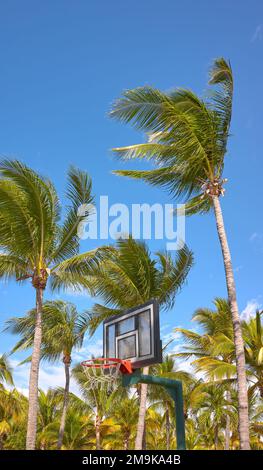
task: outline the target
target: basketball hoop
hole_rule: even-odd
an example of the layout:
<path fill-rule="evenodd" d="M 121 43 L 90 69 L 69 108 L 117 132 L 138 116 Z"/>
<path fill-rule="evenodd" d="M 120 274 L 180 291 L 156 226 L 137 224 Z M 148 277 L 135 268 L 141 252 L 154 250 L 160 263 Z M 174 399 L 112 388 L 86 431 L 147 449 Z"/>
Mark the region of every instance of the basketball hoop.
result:
<path fill-rule="evenodd" d="M 98 358 L 94 359 L 90 359 L 82 362 L 81 364 L 83 368 L 85 374 L 87 378 L 86 388 L 91 389 L 98 389 L 100 385 L 107 386 L 108 391 L 114 390 L 118 385 L 118 380 L 121 374 L 131 374 L 133 371 L 130 361 L 124 360 L 117 358 Z"/>

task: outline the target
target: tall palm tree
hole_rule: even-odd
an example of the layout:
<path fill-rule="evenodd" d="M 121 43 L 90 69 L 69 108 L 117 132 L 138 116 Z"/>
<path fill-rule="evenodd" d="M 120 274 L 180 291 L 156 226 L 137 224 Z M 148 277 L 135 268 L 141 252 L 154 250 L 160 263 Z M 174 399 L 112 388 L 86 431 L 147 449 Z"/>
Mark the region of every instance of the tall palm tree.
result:
<path fill-rule="evenodd" d="M 91 335 L 103 320 L 126 309 L 143 303 L 153 298 L 157 299 L 163 309 L 168 309 L 173 307 L 176 295 L 183 285 L 193 262 L 193 255 L 186 246 L 178 252 L 174 259 L 170 254 L 158 252 L 155 259 L 152 258 L 146 244 L 136 241 L 130 237 L 129 239 L 120 239 L 117 243 L 117 247 L 110 252 L 100 264 L 93 269 L 93 285 L 97 293 L 103 300 L 104 304 L 95 304 L 91 312 L 90 329 Z M 140 450 L 142 445 L 146 407 L 147 385 L 143 383 L 140 388 L 140 407 L 135 448 Z M 148 373 L 148 368 L 144 368 L 144 373 Z"/>
<path fill-rule="evenodd" d="M 185 215 L 208 213 L 213 208 L 223 258 L 229 302 L 231 309 L 236 354 L 239 413 L 239 429 L 241 449 L 249 449 L 249 429 L 247 388 L 245 368 L 245 359 L 241 326 L 236 295 L 236 290 L 231 258 L 220 202 L 220 197 L 225 194 L 223 172 L 231 119 L 233 91 L 233 77 L 230 64 L 224 58 L 217 58 L 211 69 L 210 84 L 215 85 L 215 89 L 206 100 L 201 99 L 191 91 L 183 89 L 177 89 L 168 93 L 149 87 L 144 87 L 126 91 L 120 99 L 116 101 L 111 112 L 111 117 L 124 122 L 132 122 L 135 127 L 148 133 L 149 137 L 147 143 L 114 149 L 116 154 L 125 161 L 136 158 L 151 160 L 157 165 L 156 169 L 144 171 L 134 170 L 115 171 L 116 174 L 144 180 L 150 184 L 167 188 L 174 197 L 185 197 Z"/>
<path fill-rule="evenodd" d="M 44 302 L 42 312 L 42 334 L 41 357 L 42 358 L 52 362 L 58 360 L 62 356 L 65 372 L 65 383 L 63 403 L 57 448 L 61 450 L 63 439 L 66 416 L 68 405 L 70 381 L 70 366 L 72 359 L 72 349 L 81 347 L 83 342 L 84 336 L 88 326 L 88 315 L 78 313 L 74 305 L 60 300 Z M 13 349 L 13 352 L 18 350 L 27 348 L 33 346 L 35 319 L 36 311 L 32 308 L 25 317 L 14 317 L 7 321 L 7 329 L 13 333 L 22 335 L 21 339 Z"/>
<path fill-rule="evenodd" d="M 88 208 L 85 215 L 77 209 L 82 204 L 88 204 L 92 203 L 91 188 L 91 181 L 86 173 L 74 168 L 69 170 L 67 195 L 70 204 L 66 210 L 64 222 L 60 224 L 60 206 L 57 194 L 52 183 L 19 161 L 3 160 L 0 165 L 0 278 L 14 278 L 20 282 L 30 279 L 36 294 L 36 312 L 33 349 L 29 383 L 29 404 L 27 434 L 27 449 L 33 450 L 35 446 L 37 423 L 38 382 L 42 327 L 42 310 L 43 296 L 48 281 L 52 290 L 64 287 L 77 289 L 89 286 L 85 275 L 89 266 L 94 263 L 95 251 L 79 254 L 78 226 L 89 213 Z"/>

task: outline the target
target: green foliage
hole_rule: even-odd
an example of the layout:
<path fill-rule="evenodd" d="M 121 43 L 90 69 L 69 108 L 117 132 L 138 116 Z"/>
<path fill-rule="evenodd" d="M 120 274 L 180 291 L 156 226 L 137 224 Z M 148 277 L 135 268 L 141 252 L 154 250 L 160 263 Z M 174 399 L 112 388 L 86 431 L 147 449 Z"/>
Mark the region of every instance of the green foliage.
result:
<path fill-rule="evenodd" d="M 68 358 L 69 362 L 71 361 L 71 354 L 73 349 L 81 347 L 84 339 L 84 335 L 88 327 L 89 316 L 84 313 L 81 314 L 77 312 L 76 308 L 73 304 L 59 300 L 48 301 L 43 304 L 42 313 L 42 335 L 41 358 L 46 359 L 52 362 L 57 360 L 62 356 Z M 23 349 L 31 348 L 33 344 L 35 324 L 36 309 L 31 309 L 26 316 L 20 317 L 16 317 L 9 319 L 6 323 L 6 329 L 13 334 L 17 334 L 22 337 L 13 348 L 12 352 Z"/>
<path fill-rule="evenodd" d="M 118 240 L 116 248 L 113 248 L 110 252 L 93 271 L 93 276 L 92 280 L 93 286 L 98 296 L 103 299 L 105 305 L 95 304 L 90 313 L 90 331 L 92 335 L 97 327 L 104 319 L 125 309 L 143 303 L 152 298 L 156 298 L 164 309 L 172 308 L 174 304 L 176 296 L 185 282 L 189 271 L 193 263 L 193 254 L 186 246 L 177 252 L 176 256 L 173 257 L 169 254 L 165 252 L 158 252 L 154 259 L 151 255 L 146 244 L 135 240 L 130 237 L 129 239 L 122 239 Z"/>
<path fill-rule="evenodd" d="M 148 86 L 125 91 L 120 99 L 116 101 L 110 113 L 111 117 L 125 123 L 131 123 L 136 129 L 146 132 L 148 137 L 147 143 L 112 149 L 121 160 L 141 159 L 149 160 L 158 168 L 149 170 L 120 170 L 113 173 L 120 175 L 143 180 L 152 185 L 164 187 L 175 197 L 181 196 L 185 198 L 187 215 L 209 212 L 211 205 L 211 199 L 204 191 L 204 185 L 221 178 L 223 171 L 232 111 L 233 81 L 231 66 L 222 57 L 215 60 L 210 72 L 210 88 L 208 97 L 202 99 L 189 90 L 183 89 L 176 89 L 166 93 Z"/>
<path fill-rule="evenodd" d="M 68 176 L 68 185 L 66 194 L 69 201 L 64 221 L 61 222 L 60 205 L 56 191 L 51 181 L 43 177 L 19 161 L 15 160 L 3 160 L 0 164 L 0 271 L 0 278 L 13 278 L 22 282 L 36 275 L 45 275 L 50 281 L 51 289 L 70 288 L 77 289 L 88 288 L 87 275 L 99 256 L 100 250 L 79 254 L 78 224 L 89 217 L 93 200 L 91 193 L 91 180 L 86 173 L 71 167 Z M 84 213 L 77 210 L 83 203 L 86 209 Z"/>

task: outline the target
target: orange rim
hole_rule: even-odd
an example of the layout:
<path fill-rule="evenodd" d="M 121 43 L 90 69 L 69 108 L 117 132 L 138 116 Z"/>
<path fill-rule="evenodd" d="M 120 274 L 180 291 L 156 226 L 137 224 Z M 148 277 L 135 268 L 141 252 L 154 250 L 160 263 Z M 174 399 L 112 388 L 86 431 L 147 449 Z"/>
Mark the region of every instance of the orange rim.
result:
<path fill-rule="evenodd" d="M 129 374 L 133 373 L 132 365 L 130 361 L 128 360 L 124 360 L 117 358 L 97 358 L 93 359 L 89 359 L 82 362 L 81 364 L 83 367 L 87 367 L 99 369 L 108 369 L 108 368 L 116 366 L 120 364 L 120 371 L 124 374 Z"/>

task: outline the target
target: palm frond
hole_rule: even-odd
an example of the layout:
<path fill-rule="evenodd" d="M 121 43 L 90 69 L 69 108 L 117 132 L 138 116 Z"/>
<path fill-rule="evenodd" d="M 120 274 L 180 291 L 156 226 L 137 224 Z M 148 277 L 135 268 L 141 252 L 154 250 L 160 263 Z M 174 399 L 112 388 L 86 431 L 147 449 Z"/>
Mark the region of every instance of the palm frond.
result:
<path fill-rule="evenodd" d="M 110 112 L 109 116 L 123 122 L 132 122 L 137 129 L 146 130 L 157 131 L 164 127 L 170 127 L 170 120 L 169 111 L 172 107 L 172 102 L 165 93 L 150 87 L 143 87 L 130 90 L 124 92 L 121 98 L 115 101 Z"/>
<path fill-rule="evenodd" d="M 5 382 L 10 385 L 13 385 L 12 369 L 8 360 L 7 356 L 4 354 L 0 356 L 0 378 L 1 382 Z"/>
<path fill-rule="evenodd" d="M 159 275 L 159 279 L 157 292 L 156 296 L 159 300 L 160 304 L 165 305 L 165 308 L 168 309 L 172 308 L 174 304 L 176 296 L 178 292 L 182 287 L 185 282 L 187 277 L 190 270 L 193 265 L 193 253 L 186 245 L 177 252 L 175 259 L 172 258 L 170 254 L 161 252 L 157 253 L 162 268 Z"/>
<path fill-rule="evenodd" d="M 33 255 L 36 251 L 35 230 L 34 223 L 27 207 L 27 197 L 14 182 L 2 179 L 0 182 L 0 246 L 11 254 L 15 254 L 18 246 L 19 248 L 20 258 L 27 257 L 31 260 Z"/>
<path fill-rule="evenodd" d="M 92 183 L 90 178 L 87 173 L 73 167 L 71 167 L 68 174 L 68 188 L 66 194 L 70 202 L 70 205 L 67 209 L 66 217 L 62 227 L 60 227 L 58 241 L 54 251 L 51 255 L 52 261 L 55 263 L 62 261 L 66 258 L 71 257 L 77 254 L 79 250 L 79 245 L 78 228 L 80 223 L 88 219 L 92 212 L 93 197 L 91 193 L 92 187 Z M 85 210 L 80 210 L 83 205 L 85 205 Z"/>
<path fill-rule="evenodd" d="M 100 324 L 105 320 L 110 317 L 117 314 L 121 313 L 121 310 L 111 308 L 95 303 L 92 308 L 88 313 L 89 313 L 89 319 L 88 324 L 90 336 L 92 336 L 95 332 Z"/>
<path fill-rule="evenodd" d="M 15 255 L 0 253 L 0 278 L 8 279 L 13 277 L 17 280 L 23 280 L 23 278 L 27 278 L 27 276 L 30 271 L 30 267 L 27 262 Z"/>
<path fill-rule="evenodd" d="M 28 212 L 33 220 L 35 225 L 34 235 L 35 243 L 38 247 L 38 254 L 41 260 L 45 253 L 49 248 L 53 241 L 56 230 L 55 226 L 58 215 L 57 204 L 53 204 L 57 199 L 55 190 L 51 182 L 41 177 L 31 169 L 22 163 L 16 160 L 2 160 L 0 163 L 0 174 L 5 178 L 12 181 L 19 189 L 26 198 L 26 203 Z"/>
<path fill-rule="evenodd" d="M 160 186 L 165 188 L 172 196 L 177 197 L 180 195 L 182 195 L 187 198 L 196 191 L 196 187 L 191 176 L 185 169 L 185 165 L 179 166 L 176 165 L 172 167 L 164 167 L 156 169 L 150 170 L 114 170 L 113 173 L 120 176 L 124 176 L 135 179 L 140 179 L 144 181 L 153 186 Z M 201 185 L 200 183 L 199 190 L 200 190 Z"/>
<path fill-rule="evenodd" d="M 219 131 L 219 140 L 221 141 L 221 145 L 222 159 L 226 151 L 227 139 L 228 139 L 232 113 L 233 89 L 233 76 L 231 67 L 230 62 L 228 62 L 223 58 L 219 58 L 214 61 L 212 68 L 211 66 L 210 74 L 210 78 L 209 85 L 216 85 L 218 89 L 212 93 L 211 98 L 211 107 L 215 110 L 219 117 L 220 126 Z"/>
<path fill-rule="evenodd" d="M 195 196 L 190 199 L 182 206 L 175 208 L 174 213 L 180 216 L 180 215 L 184 215 L 189 216 L 196 214 L 204 214 L 209 212 L 212 206 L 212 202 L 210 197 L 206 197 L 202 194 L 198 194 L 200 195 Z"/>
<path fill-rule="evenodd" d="M 105 255 L 111 251 L 112 248 L 102 247 L 87 252 L 81 253 L 64 260 L 52 267 L 51 272 L 51 286 L 52 290 L 57 289 L 63 289 L 72 288 L 75 290 L 82 290 L 83 288 L 92 291 L 93 289 L 92 282 L 89 278 L 95 268 Z"/>

